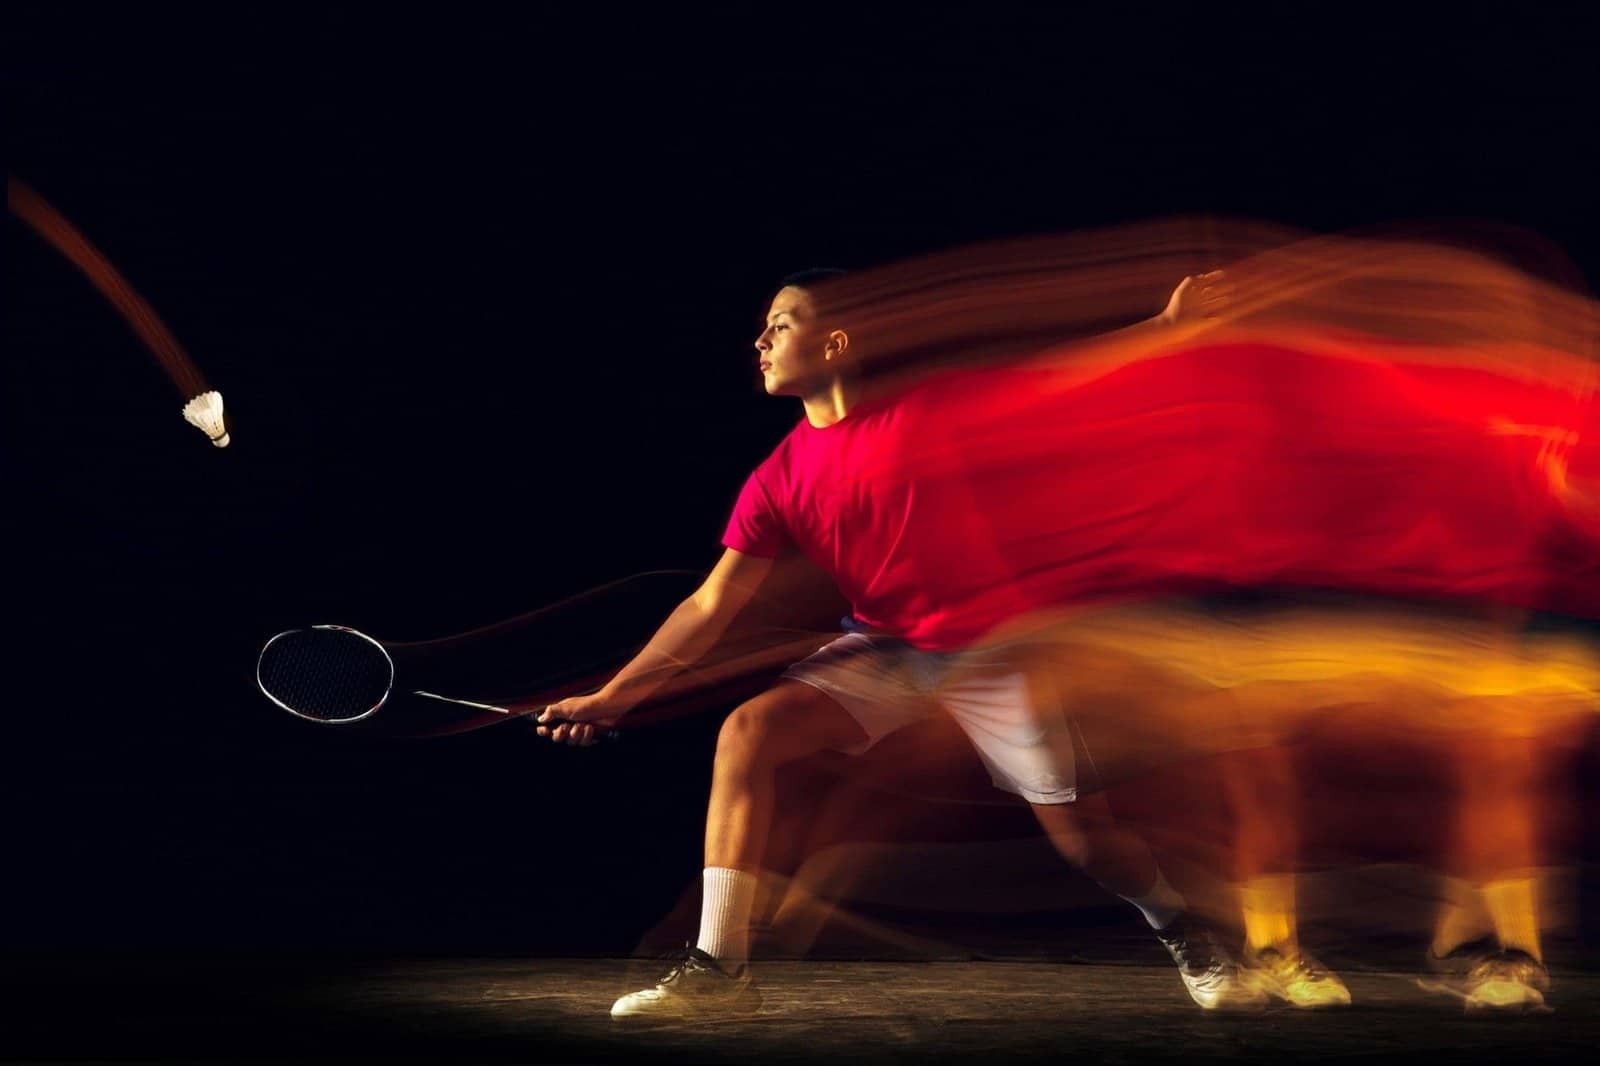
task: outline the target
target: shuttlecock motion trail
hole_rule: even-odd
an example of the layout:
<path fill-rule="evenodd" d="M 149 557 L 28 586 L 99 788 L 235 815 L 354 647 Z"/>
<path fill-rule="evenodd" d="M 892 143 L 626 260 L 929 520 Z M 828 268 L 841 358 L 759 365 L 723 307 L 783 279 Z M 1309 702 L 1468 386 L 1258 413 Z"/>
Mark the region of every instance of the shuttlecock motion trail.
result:
<path fill-rule="evenodd" d="M 224 419 L 222 395 L 207 384 L 196 366 L 150 305 L 128 283 L 108 259 L 78 229 L 24 182 L 7 176 L 7 204 L 9 209 L 75 265 L 126 319 L 186 399 L 183 418 L 203 431 L 216 447 L 226 447 L 230 440 Z"/>

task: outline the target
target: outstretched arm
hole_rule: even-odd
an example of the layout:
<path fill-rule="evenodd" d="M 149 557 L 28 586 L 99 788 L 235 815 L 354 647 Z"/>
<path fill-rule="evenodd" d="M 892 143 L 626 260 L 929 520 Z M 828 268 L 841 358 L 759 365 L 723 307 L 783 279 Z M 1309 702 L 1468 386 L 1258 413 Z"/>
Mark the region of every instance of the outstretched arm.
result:
<path fill-rule="evenodd" d="M 553 727 L 540 725 L 536 732 L 562 742 L 583 745 L 593 743 L 595 726 L 607 727 L 651 695 L 681 671 L 697 663 L 712 649 L 737 614 L 748 604 L 773 571 L 775 560 L 727 549 L 699 588 L 675 608 L 640 652 L 596 693 L 572 697 L 551 705 L 538 717 L 541 722 L 553 716 L 571 721 Z"/>

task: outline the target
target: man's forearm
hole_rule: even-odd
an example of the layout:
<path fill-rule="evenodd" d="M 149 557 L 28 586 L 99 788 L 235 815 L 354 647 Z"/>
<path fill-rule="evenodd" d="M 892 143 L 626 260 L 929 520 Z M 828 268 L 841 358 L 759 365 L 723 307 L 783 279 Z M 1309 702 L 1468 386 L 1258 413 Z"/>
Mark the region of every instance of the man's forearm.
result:
<path fill-rule="evenodd" d="M 705 606 L 695 596 L 683 601 L 668 617 L 649 641 L 601 690 L 600 694 L 626 708 L 631 708 L 649 697 L 680 672 L 695 665 L 716 643 L 726 630 L 735 612 L 727 605 Z"/>

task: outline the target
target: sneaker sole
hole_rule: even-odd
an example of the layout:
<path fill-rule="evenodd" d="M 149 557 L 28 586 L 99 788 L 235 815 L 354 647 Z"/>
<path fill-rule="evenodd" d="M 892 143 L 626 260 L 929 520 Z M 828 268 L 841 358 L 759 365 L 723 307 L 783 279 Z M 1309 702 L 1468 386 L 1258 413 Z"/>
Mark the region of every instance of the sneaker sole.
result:
<path fill-rule="evenodd" d="M 1340 994 L 1335 994 L 1310 998 L 1297 996 L 1286 987 L 1273 981 L 1258 979 L 1255 986 L 1267 996 L 1287 1004 L 1294 1009 L 1303 1010 L 1315 1010 L 1334 1009 L 1350 1006 L 1352 999 L 1348 989 L 1341 986 Z"/>
<path fill-rule="evenodd" d="M 1219 1013 L 1242 1013 L 1255 1012 L 1265 1009 L 1267 1002 L 1267 997 L 1257 989 L 1253 990 L 1233 990 L 1206 1001 L 1185 986 L 1192 1000 L 1204 1011 Z"/>
<path fill-rule="evenodd" d="M 1515 982 L 1490 982 L 1470 994 L 1446 981 L 1425 979 L 1417 979 L 1416 985 L 1424 991 L 1446 995 L 1462 1003 L 1464 1011 L 1471 1013 L 1541 1014 L 1553 1012 L 1538 989 Z M 1495 989 L 1488 995 L 1484 996 L 1485 989 Z"/>
<path fill-rule="evenodd" d="M 613 1006 L 610 1016 L 616 1022 L 684 1022 L 730 1020 L 751 1017 L 759 1013 L 763 1001 L 758 989 L 752 985 L 747 987 L 731 1000 L 712 1006 L 701 1007 L 652 1009 L 630 1010 L 619 1013 Z"/>

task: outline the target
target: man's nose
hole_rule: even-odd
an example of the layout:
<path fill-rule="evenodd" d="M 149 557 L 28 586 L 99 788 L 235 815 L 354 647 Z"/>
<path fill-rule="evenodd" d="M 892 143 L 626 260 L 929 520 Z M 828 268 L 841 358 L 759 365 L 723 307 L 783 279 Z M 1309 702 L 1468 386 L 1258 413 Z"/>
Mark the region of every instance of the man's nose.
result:
<path fill-rule="evenodd" d="M 756 339 L 754 347 L 760 352 L 764 353 L 770 351 L 771 344 L 765 332 Z"/>

